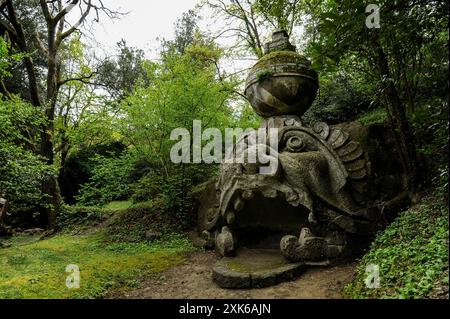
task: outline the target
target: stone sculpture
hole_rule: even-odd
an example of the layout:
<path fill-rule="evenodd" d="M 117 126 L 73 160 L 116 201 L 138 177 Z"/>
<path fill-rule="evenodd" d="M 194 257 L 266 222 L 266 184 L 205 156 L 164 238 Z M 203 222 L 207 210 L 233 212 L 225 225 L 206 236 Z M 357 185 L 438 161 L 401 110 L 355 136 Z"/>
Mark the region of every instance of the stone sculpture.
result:
<path fill-rule="evenodd" d="M 256 113 L 263 117 L 262 128 L 278 128 L 278 150 L 271 150 L 278 158 L 278 167 L 269 175 L 258 174 L 259 164 L 223 163 L 215 188 L 216 196 L 215 204 L 204 207 L 200 219 L 200 227 L 206 240 L 223 256 L 234 256 L 240 245 L 257 245 L 279 249 L 286 260 L 293 263 L 314 263 L 351 254 L 362 239 L 377 231 L 382 221 L 385 204 L 381 205 L 376 201 L 370 162 L 361 145 L 352 139 L 346 131 L 320 122 L 307 127 L 301 118 L 314 101 L 319 86 L 317 73 L 311 68 L 311 62 L 296 52 L 285 31 L 276 31 L 273 35 L 273 41 L 267 44 L 265 56 L 259 60 L 251 70 L 246 82 L 245 94 Z M 243 135 L 244 142 L 248 136 Z"/>

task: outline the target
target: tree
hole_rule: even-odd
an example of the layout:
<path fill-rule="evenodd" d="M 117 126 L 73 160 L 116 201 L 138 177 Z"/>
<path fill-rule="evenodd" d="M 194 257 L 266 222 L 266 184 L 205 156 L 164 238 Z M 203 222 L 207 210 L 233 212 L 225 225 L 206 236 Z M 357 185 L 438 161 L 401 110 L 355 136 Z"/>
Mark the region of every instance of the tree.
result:
<path fill-rule="evenodd" d="M 301 21 L 301 0 L 232 0 L 228 1 L 224 0 L 205 0 L 205 4 L 211 8 L 219 15 L 225 18 L 228 27 L 219 33 L 217 37 L 229 34 L 237 38 L 236 43 L 236 48 L 248 50 L 259 59 L 264 53 L 264 42 L 268 40 L 271 33 L 276 29 L 285 29 L 291 37 L 293 34 L 294 27 Z"/>
<path fill-rule="evenodd" d="M 183 54 L 188 46 L 192 44 L 195 40 L 196 34 L 199 33 L 199 28 L 197 22 L 199 18 L 198 13 L 193 10 L 189 10 L 183 13 L 181 18 L 177 19 L 175 26 L 175 38 L 171 41 L 163 40 L 162 43 L 164 51 L 169 51 L 174 50 L 180 54 Z"/>
<path fill-rule="evenodd" d="M 127 46 L 126 42 L 123 38 L 117 45 L 118 52 L 117 56 L 107 58 L 99 63 L 97 71 L 97 76 L 95 81 L 95 85 L 107 91 L 110 99 L 119 102 L 133 91 L 134 87 L 141 81 L 148 82 L 148 76 L 144 65 L 146 60 L 142 50 L 132 47 Z"/>
<path fill-rule="evenodd" d="M 308 2 L 307 10 L 318 29 L 318 34 L 309 45 L 309 50 L 317 69 L 324 71 L 331 65 L 339 63 L 340 59 L 351 52 L 362 59 L 368 62 L 369 67 L 368 71 L 378 78 L 381 95 L 392 126 L 394 130 L 397 147 L 399 151 L 404 169 L 409 178 L 405 183 L 409 187 L 413 189 L 419 184 L 420 164 L 416 149 L 415 137 L 407 116 L 406 105 L 414 103 L 413 91 L 417 83 L 412 86 L 413 82 L 418 80 L 423 61 L 422 51 L 429 42 L 446 27 L 448 20 L 446 16 L 447 5 L 440 1 L 383 1 L 377 2 L 380 8 L 381 28 L 370 29 L 366 27 L 365 21 L 367 17 L 364 4 L 359 1 L 330 1 L 312 0 Z"/>
<path fill-rule="evenodd" d="M 59 56 L 63 44 L 73 34 L 77 31 L 91 13 L 95 14 L 98 21 L 99 14 L 103 13 L 110 17 L 116 17 L 118 13 L 106 8 L 100 0 L 69 0 L 64 4 L 62 0 L 49 1 L 43 0 L 29 0 L 28 3 L 36 6 L 29 14 L 39 16 L 39 21 L 43 21 L 43 28 L 46 34 L 39 34 L 40 29 L 36 30 L 39 33 L 34 38 L 39 48 L 39 52 L 46 60 L 45 89 L 43 93 L 40 88 L 37 67 L 33 59 L 33 52 L 31 48 L 30 37 L 26 35 L 25 20 L 18 13 L 18 3 L 11 0 L 3 0 L 0 5 L 0 34 L 9 38 L 13 49 L 21 53 L 25 54 L 23 59 L 26 71 L 28 88 L 30 93 L 30 100 L 35 107 L 43 107 L 46 121 L 41 130 L 41 138 L 40 153 L 46 160 L 48 165 L 54 165 L 54 123 L 59 92 L 62 86 L 72 81 L 81 81 L 91 78 L 93 74 L 85 74 L 80 77 L 73 77 L 69 75 L 64 75 L 62 71 L 63 67 L 62 62 Z M 60 202 L 58 182 L 55 176 L 51 176 L 41 185 L 50 199 L 47 212 L 49 226 L 55 222 L 55 214 Z M 69 24 L 67 20 L 67 14 L 77 6 L 81 14 L 75 24 Z"/>

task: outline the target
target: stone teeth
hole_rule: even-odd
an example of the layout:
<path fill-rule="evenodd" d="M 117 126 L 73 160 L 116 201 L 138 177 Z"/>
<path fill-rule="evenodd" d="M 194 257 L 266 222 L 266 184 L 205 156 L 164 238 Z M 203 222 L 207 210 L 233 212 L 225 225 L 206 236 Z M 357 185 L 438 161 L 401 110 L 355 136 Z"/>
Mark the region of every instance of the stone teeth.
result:
<path fill-rule="evenodd" d="M 245 202 L 241 197 L 237 197 L 234 202 L 234 210 L 238 212 L 239 211 L 240 211 L 244 208 L 245 204 Z"/>
<path fill-rule="evenodd" d="M 297 198 L 296 200 L 287 201 L 287 203 L 293 207 L 297 207 L 299 206 L 299 202 Z"/>
<path fill-rule="evenodd" d="M 276 198 L 277 196 L 277 191 L 273 189 L 266 189 L 262 191 L 262 195 L 267 198 Z"/>
<path fill-rule="evenodd" d="M 254 196 L 254 195 L 253 191 L 249 190 L 246 190 L 242 192 L 242 198 L 246 200 L 252 199 Z"/>
<path fill-rule="evenodd" d="M 225 213 L 225 217 L 227 224 L 231 225 L 232 224 L 235 222 L 235 213 L 232 211 L 228 211 Z"/>
<path fill-rule="evenodd" d="M 299 203 L 299 197 L 296 193 L 292 192 L 288 192 L 284 194 L 286 195 L 285 196 L 286 202 L 290 205 L 294 207 L 298 207 Z"/>

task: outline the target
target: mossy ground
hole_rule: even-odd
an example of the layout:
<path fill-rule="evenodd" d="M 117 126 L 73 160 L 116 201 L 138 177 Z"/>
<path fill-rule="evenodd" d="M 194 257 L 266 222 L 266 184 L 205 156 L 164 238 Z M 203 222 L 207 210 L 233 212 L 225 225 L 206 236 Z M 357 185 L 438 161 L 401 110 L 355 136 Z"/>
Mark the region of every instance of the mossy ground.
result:
<path fill-rule="evenodd" d="M 433 290 L 437 287 L 443 292 L 447 291 L 448 299 L 448 281 L 449 227 L 448 206 L 437 194 L 426 196 L 420 203 L 401 213 L 393 223 L 380 233 L 372 244 L 370 250 L 362 259 L 358 267 L 356 279 L 343 290 L 349 298 L 426 298 L 433 294 Z M 370 264 L 379 266 L 380 288 L 367 288 L 365 282 L 368 277 L 365 269 Z"/>
<path fill-rule="evenodd" d="M 184 260 L 186 253 L 193 250 L 192 243 L 182 235 L 167 231 L 160 240 L 150 243 L 143 240 L 136 240 L 132 242 L 121 241 L 117 242 L 109 236 L 107 227 L 96 227 L 84 232 L 74 232 L 73 228 L 69 227 L 56 235 L 43 240 L 30 236 L 21 236 L 13 237 L 6 241 L 11 247 L 0 249 L 0 299 L 5 298 L 100 298 L 112 290 L 125 290 L 138 287 L 143 276 L 163 271 L 172 266 L 180 264 Z M 65 271 L 68 264 L 76 264 L 80 270 L 80 289 L 67 289 L 66 284 L 66 277 L 70 274 Z"/>

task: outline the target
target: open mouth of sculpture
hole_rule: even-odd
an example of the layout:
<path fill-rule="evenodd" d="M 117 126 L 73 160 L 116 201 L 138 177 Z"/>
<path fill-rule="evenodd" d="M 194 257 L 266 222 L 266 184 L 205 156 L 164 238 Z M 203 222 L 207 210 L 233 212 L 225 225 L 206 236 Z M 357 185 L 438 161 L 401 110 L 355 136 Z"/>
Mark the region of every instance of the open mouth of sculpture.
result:
<path fill-rule="evenodd" d="M 298 234 L 301 228 L 308 226 L 308 217 L 312 209 L 310 203 L 309 194 L 295 190 L 285 183 L 272 176 L 256 175 L 242 175 L 235 178 L 235 182 L 223 199 L 221 210 L 225 221 L 232 229 L 240 246 L 252 248 L 269 248 L 278 249 L 280 244 L 280 239 L 287 234 Z"/>

